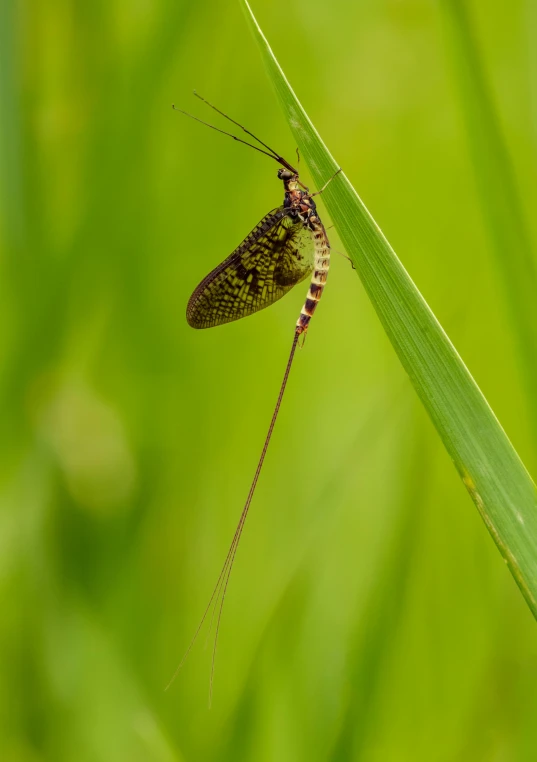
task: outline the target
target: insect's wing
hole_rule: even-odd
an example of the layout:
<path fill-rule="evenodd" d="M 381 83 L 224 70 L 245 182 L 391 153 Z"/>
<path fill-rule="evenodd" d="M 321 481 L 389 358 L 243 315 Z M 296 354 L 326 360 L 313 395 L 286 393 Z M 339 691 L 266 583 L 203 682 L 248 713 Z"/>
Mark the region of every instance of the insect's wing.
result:
<path fill-rule="evenodd" d="M 193 328 L 207 328 L 236 320 L 258 311 L 272 304 L 286 294 L 292 287 L 310 274 L 313 268 L 313 245 L 310 232 L 301 222 L 290 218 L 283 206 L 267 214 L 235 251 L 202 281 L 191 296 L 187 308 L 187 321 Z"/>

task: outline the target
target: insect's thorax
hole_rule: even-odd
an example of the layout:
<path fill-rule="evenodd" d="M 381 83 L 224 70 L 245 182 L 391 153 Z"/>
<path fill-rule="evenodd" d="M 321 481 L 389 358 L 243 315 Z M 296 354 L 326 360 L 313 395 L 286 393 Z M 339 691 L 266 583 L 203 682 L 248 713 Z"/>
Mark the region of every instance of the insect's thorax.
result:
<path fill-rule="evenodd" d="M 297 217 L 305 224 L 312 222 L 318 218 L 315 203 L 308 192 L 299 187 L 298 179 L 294 179 L 284 180 L 285 197 L 284 200 L 284 207 L 289 210 L 290 216 Z"/>

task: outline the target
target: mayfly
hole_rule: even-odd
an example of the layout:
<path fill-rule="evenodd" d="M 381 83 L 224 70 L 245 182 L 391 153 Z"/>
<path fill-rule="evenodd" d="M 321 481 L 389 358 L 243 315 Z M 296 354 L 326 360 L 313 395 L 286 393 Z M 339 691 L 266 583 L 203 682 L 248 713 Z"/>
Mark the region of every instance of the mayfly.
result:
<path fill-rule="evenodd" d="M 270 424 L 250 489 L 226 558 L 211 597 L 193 638 L 169 685 L 174 679 L 189 653 L 212 608 L 210 632 L 216 614 L 216 624 L 211 667 L 210 698 L 212 691 L 216 650 L 222 611 L 229 580 L 237 549 L 280 408 L 299 340 L 304 341 L 309 324 L 325 287 L 330 263 L 330 246 L 326 231 L 318 214 L 313 197 L 320 194 L 337 173 L 317 193 L 311 193 L 300 180 L 298 171 L 290 163 L 251 132 L 200 96 L 194 93 L 206 104 L 241 129 L 259 144 L 261 148 L 179 109 L 177 110 L 201 123 L 238 141 L 271 158 L 281 165 L 276 175 L 284 184 L 284 203 L 268 213 L 236 249 L 228 257 L 203 279 L 194 291 L 188 303 L 186 314 L 189 325 L 197 329 L 209 328 L 243 318 L 269 306 L 284 296 L 291 288 L 311 275 L 308 293 L 296 324 L 290 353 Z"/>

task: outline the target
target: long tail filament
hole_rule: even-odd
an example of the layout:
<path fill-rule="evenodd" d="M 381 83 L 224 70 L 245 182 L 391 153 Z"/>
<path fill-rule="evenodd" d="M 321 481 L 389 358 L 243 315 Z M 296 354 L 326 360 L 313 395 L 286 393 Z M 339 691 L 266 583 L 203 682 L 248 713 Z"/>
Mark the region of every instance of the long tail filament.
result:
<path fill-rule="evenodd" d="M 299 339 L 304 330 L 297 326 L 295 332 L 289 357 L 277 400 L 261 454 L 248 495 L 223 566 L 212 594 L 194 635 L 182 659 L 165 689 L 166 691 L 171 686 L 189 654 L 209 613 L 212 608 L 208 637 L 211 631 L 216 613 L 216 626 L 213 647 L 210 681 L 209 698 L 209 705 L 211 704 L 213 688 L 217 644 L 223 607 L 231 572 L 244 526 L 266 455 L 283 398 Z"/>

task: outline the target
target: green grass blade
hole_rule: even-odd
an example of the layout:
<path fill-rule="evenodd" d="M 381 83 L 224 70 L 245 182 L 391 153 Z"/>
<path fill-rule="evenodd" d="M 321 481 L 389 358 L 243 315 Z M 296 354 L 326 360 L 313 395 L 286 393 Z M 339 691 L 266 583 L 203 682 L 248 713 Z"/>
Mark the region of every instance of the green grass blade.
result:
<path fill-rule="evenodd" d="M 537 618 L 537 496 L 535 485 L 488 404 L 457 352 L 347 178 L 342 172 L 326 189 L 323 199 L 338 232 L 392 344 L 433 422 L 465 485 L 533 613 Z M 246 0 L 240 0 L 291 129 L 318 188 L 339 168 L 327 149 L 288 83 Z"/>
<path fill-rule="evenodd" d="M 512 164 L 493 102 L 485 72 L 480 59 L 467 5 L 459 0 L 447 0 L 439 5 L 443 13 L 448 53 L 452 60 L 455 84 L 459 91 L 479 197 L 504 291 L 518 340 L 518 351 L 528 387 L 528 403 L 531 407 L 534 435 L 537 428 L 537 398 L 534 392 L 537 386 L 537 271 L 529 233 Z"/>

